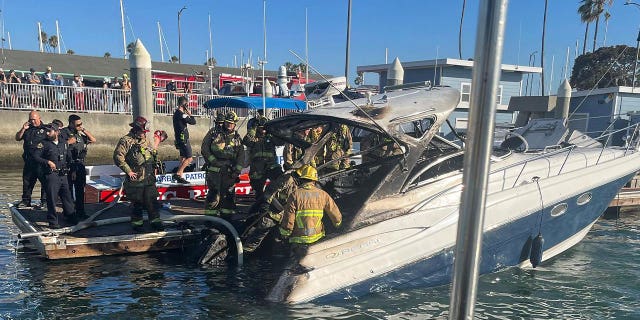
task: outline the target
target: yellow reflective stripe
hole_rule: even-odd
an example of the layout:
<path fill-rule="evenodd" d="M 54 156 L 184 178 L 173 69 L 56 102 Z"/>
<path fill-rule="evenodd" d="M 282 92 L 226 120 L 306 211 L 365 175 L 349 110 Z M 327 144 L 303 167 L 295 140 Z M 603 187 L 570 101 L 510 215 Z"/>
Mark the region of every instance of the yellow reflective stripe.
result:
<path fill-rule="evenodd" d="M 267 157 L 265 158 L 273 157 L 273 153 L 271 152 L 257 152 L 257 153 L 253 155 L 253 158 Z"/>
<path fill-rule="evenodd" d="M 237 166 L 235 167 L 237 171 L 241 171 L 243 168 L 243 166 L 238 164 L 239 165 L 235 165 Z"/>
<path fill-rule="evenodd" d="M 335 225 L 336 229 L 337 228 L 341 226 L 342 221 L 340 221 L 336 224 Z"/>
<path fill-rule="evenodd" d="M 285 236 L 287 237 L 291 235 L 292 231 L 287 230 L 281 227 L 279 229 L 281 235 Z"/>
<path fill-rule="evenodd" d="M 290 243 L 295 243 L 308 244 L 313 243 L 324 237 L 325 234 L 326 233 L 322 232 L 311 236 L 301 236 L 291 237 L 289 240 Z"/>
<path fill-rule="evenodd" d="M 307 209 L 305 210 L 300 210 L 296 211 L 296 215 L 295 217 L 296 223 L 298 228 L 304 228 L 304 223 L 303 225 L 302 217 L 319 217 L 320 222 L 323 215 L 323 210 L 311 209 Z"/>
<path fill-rule="evenodd" d="M 219 172 L 220 170 L 220 168 L 218 167 L 207 167 L 207 171 L 212 172 Z"/>

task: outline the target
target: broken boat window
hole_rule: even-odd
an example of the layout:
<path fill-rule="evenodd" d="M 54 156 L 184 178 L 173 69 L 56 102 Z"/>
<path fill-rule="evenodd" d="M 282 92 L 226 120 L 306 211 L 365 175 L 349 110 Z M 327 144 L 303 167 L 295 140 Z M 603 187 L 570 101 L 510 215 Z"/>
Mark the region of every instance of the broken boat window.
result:
<path fill-rule="evenodd" d="M 416 139 L 420 139 L 428 132 L 435 122 L 435 117 L 427 117 L 420 120 L 416 120 L 400 124 L 398 127 L 398 130 L 403 133 Z"/>
<path fill-rule="evenodd" d="M 445 142 L 442 138 L 435 136 L 430 142 L 418 161 L 410 176 L 408 187 L 409 189 L 421 186 L 426 184 L 434 179 L 456 174 L 462 169 L 463 163 L 463 154 L 462 150 Z"/>

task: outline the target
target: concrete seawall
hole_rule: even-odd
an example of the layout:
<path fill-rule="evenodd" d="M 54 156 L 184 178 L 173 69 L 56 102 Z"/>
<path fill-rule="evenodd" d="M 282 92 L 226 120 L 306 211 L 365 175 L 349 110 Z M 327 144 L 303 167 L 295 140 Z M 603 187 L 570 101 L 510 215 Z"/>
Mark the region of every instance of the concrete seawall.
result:
<path fill-rule="evenodd" d="M 129 124 L 132 120 L 132 116 L 128 114 L 111 114 L 74 112 L 81 117 L 85 128 L 91 132 L 97 139 L 97 143 L 90 145 L 87 157 L 87 165 L 112 164 L 113 151 L 118 140 L 130 130 Z M 0 143 L 2 147 L 0 154 L 0 161 L 11 167 L 20 167 L 24 164 L 21 158 L 22 150 L 22 141 L 15 141 L 15 134 L 28 119 L 29 110 L 20 111 L 2 110 L 0 114 Z M 168 115 L 154 115 L 152 120 L 153 128 L 167 131 L 169 138 L 159 146 L 159 155 L 162 160 L 177 160 L 180 155 L 174 145 L 174 137 L 172 123 L 172 117 Z M 195 156 L 199 155 L 202 141 L 210 126 L 210 117 L 198 116 L 196 125 L 189 125 L 191 145 Z M 40 113 L 43 123 L 48 123 L 55 119 L 59 119 L 67 125 L 69 116 L 73 112 L 58 112 L 42 111 Z M 237 123 L 239 132 L 243 137 L 246 132 L 245 122 L 241 120 Z"/>

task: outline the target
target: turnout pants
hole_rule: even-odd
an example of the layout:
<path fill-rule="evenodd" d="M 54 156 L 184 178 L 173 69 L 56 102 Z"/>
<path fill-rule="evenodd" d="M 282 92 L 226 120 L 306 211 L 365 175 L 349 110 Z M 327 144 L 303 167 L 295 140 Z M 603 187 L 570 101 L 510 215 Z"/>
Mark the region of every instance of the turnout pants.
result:
<path fill-rule="evenodd" d="M 220 171 L 216 172 L 208 171 L 206 175 L 206 181 L 208 189 L 207 196 L 205 202 L 205 214 L 210 215 L 225 215 L 234 213 L 235 207 L 234 199 L 235 191 L 234 185 L 235 185 L 236 178 L 228 169 L 223 167 Z"/>
<path fill-rule="evenodd" d="M 131 224 L 134 226 L 143 226 L 143 209 L 147 211 L 149 220 L 152 223 L 160 221 L 158 207 L 156 204 L 159 194 L 155 185 L 155 179 L 150 178 L 140 182 L 134 182 L 126 181 L 124 187 L 128 200 L 132 203 L 133 207 L 131 214 Z"/>

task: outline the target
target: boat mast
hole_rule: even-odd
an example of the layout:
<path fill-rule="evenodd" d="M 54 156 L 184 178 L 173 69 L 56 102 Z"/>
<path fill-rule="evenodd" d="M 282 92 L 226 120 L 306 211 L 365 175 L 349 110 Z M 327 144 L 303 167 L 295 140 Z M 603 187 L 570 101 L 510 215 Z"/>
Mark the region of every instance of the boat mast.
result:
<path fill-rule="evenodd" d="M 347 31 L 346 48 L 345 69 L 345 81 L 347 88 L 349 87 L 348 74 L 349 64 L 350 42 L 351 17 L 351 13 L 352 1 L 350 0 L 348 2 L 348 8 L 347 27 Z"/>
<path fill-rule="evenodd" d="M 305 8 L 305 84 L 309 83 L 308 82 L 309 74 L 309 66 L 308 45 L 308 8 Z"/>
<path fill-rule="evenodd" d="M 157 21 L 158 33 L 159 37 L 159 41 L 161 57 L 161 62 L 164 62 L 163 46 L 162 39 L 162 35 L 160 23 L 161 22 Z"/>
<path fill-rule="evenodd" d="M 56 27 L 56 34 L 58 41 L 58 46 L 57 44 L 58 50 L 58 54 L 61 54 L 60 36 L 60 33 L 58 20 L 55 21 Z"/>
<path fill-rule="evenodd" d="M 260 64 L 262 69 L 262 105 L 263 115 L 267 116 L 266 115 L 266 88 L 265 69 L 265 65 L 267 62 L 267 47 L 266 42 L 267 38 L 266 29 L 266 0 L 263 0 L 263 47 L 264 51 L 263 53 L 264 57 Z"/>
<path fill-rule="evenodd" d="M 209 44 L 210 48 L 209 49 L 209 58 L 207 61 L 208 66 L 213 64 L 209 63 L 209 60 L 214 57 L 213 53 L 212 38 L 211 19 L 211 14 L 209 14 L 208 17 Z"/>
<path fill-rule="evenodd" d="M 466 145 L 463 167 L 463 187 L 457 231 L 452 290 L 449 319 L 472 319 L 476 299 L 486 200 L 486 190 L 488 183 L 489 171 L 494 132 L 497 90 L 500 76 L 507 8 L 507 0 L 492 1 L 484 0 L 480 2 L 473 70 L 469 111 L 469 141 Z"/>
<path fill-rule="evenodd" d="M 123 56 L 125 60 L 127 55 L 126 35 L 125 30 L 124 17 L 123 0 L 120 0 L 121 21 L 121 25 L 123 40 Z"/>
<path fill-rule="evenodd" d="M 39 49 L 40 52 L 43 52 L 43 41 L 42 36 L 41 23 L 39 22 L 37 22 L 38 29 L 38 33 Z"/>

